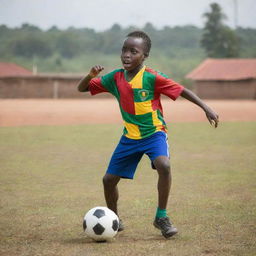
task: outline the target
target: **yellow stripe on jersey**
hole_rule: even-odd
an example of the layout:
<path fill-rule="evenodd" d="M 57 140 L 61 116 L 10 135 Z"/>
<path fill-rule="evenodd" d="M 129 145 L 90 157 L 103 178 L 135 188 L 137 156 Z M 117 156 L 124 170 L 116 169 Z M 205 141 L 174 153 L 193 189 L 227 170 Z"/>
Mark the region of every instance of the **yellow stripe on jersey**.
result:
<path fill-rule="evenodd" d="M 156 128 L 156 131 L 161 131 L 163 127 L 163 125 L 162 121 L 158 118 L 157 111 L 158 110 L 154 111 L 153 110 L 152 115 L 153 124 Z"/>
<path fill-rule="evenodd" d="M 133 89 L 135 89 L 135 88 L 139 89 L 143 88 L 143 74 L 145 70 L 146 66 L 144 66 L 136 75 L 129 83 L 130 84 L 131 84 Z"/>
<path fill-rule="evenodd" d="M 138 125 L 132 124 L 133 123 L 124 122 L 126 128 L 128 133 L 125 136 L 131 139 L 141 139 L 141 135 Z"/>
<path fill-rule="evenodd" d="M 140 115 L 148 113 L 153 111 L 152 107 L 152 103 L 150 99 L 149 101 L 139 102 L 134 102 L 135 108 L 135 113 L 136 115 Z"/>

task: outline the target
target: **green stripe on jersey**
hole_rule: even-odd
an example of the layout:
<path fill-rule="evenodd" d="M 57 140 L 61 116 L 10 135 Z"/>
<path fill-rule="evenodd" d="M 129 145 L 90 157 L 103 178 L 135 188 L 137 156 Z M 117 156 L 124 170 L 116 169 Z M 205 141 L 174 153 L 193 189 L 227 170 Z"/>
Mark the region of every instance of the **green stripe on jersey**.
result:
<path fill-rule="evenodd" d="M 154 91 L 154 88 L 156 76 L 153 74 L 146 71 L 145 70 L 143 77 L 143 89 L 150 90 L 150 91 Z"/>

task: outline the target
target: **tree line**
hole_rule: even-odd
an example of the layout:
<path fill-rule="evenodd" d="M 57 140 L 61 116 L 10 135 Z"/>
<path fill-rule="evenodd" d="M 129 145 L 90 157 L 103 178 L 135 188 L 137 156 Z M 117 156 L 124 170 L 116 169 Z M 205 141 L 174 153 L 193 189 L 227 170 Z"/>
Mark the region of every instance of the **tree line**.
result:
<path fill-rule="evenodd" d="M 71 27 L 67 29 L 63 30 L 53 27 L 46 31 L 44 31 L 34 25 L 24 24 L 18 28 L 9 28 L 4 25 L 0 25 L 0 37 L 1 41 L 0 48 L 0 54 L 2 57 L 15 56 L 20 56 L 30 58 L 34 56 L 38 56 L 44 58 L 57 54 L 62 57 L 69 59 L 82 55 L 94 52 L 96 53 L 100 52 L 103 54 L 119 54 L 121 44 L 124 38 L 129 32 L 138 28 L 132 27 L 127 28 L 123 28 L 119 25 L 115 24 L 109 29 L 103 32 L 97 32 L 93 29 L 87 28 L 80 29 Z M 181 26 L 171 27 L 167 26 L 159 30 L 154 27 L 151 23 L 147 23 L 142 29 L 150 35 L 153 43 L 153 49 L 168 55 L 172 53 L 176 49 L 197 49 L 202 47 L 201 42 L 203 34 L 204 36 L 204 42 L 215 43 L 217 49 L 219 40 L 215 39 L 218 35 L 214 32 L 211 37 L 208 31 L 204 34 L 204 30 L 194 26 Z M 235 48 L 238 53 L 231 57 L 256 57 L 256 29 L 239 27 L 236 31 L 237 38 Z M 229 57 L 231 56 L 221 56 L 217 52 L 216 56 L 211 53 L 210 57 Z M 230 30 L 223 31 L 229 36 Z M 234 36 L 231 33 L 231 40 Z"/>
<path fill-rule="evenodd" d="M 256 57 L 256 29 L 239 27 L 233 30 L 224 24 L 225 16 L 218 4 L 214 3 L 210 5 L 210 11 L 204 14 L 205 22 L 204 28 L 199 28 L 195 26 L 176 26 L 174 27 L 166 26 L 160 29 L 155 28 L 152 23 L 147 23 L 143 28 L 132 27 L 123 28 L 119 24 L 115 24 L 110 28 L 104 31 L 98 32 L 90 28 L 76 28 L 72 27 L 62 30 L 54 26 L 47 30 L 43 30 L 36 26 L 29 24 L 24 24 L 20 27 L 16 28 L 10 28 L 5 25 L 0 25 L 0 60 L 5 61 L 12 60 L 16 58 L 20 58 L 24 61 L 35 58 L 42 60 L 54 58 L 54 64 L 60 64 L 62 60 L 69 61 L 74 60 L 82 56 L 90 56 L 100 54 L 103 56 L 114 55 L 119 55 L 121 46 L 125 36 L 130 32 L 134 30 L 141 29 L 148 33 L 152 40 L 153 45 L 152 52 L 154 56 L 162 56 L 177 59 L 192 58 L 199 55 L 203 57 L 226 58 L 239 57 L 252 58 Z"/>
<path fill-rule="evenodd" d="M 55 54 L 68 59 L 74 58 L 77 56 L 95 52 L 96 53 L 100 52 L 103 54 L 119 54 L 121 45 L 125 36 L 134 29 L 141 29 L 148 33 L 152 40 L 154 49 L 164 52 L 168 52 L 171 48 L 188 48 L 192 49 L 200 47 L 199 44 L 202 31 L 198 27 L 190 26 L 176 27 L 172 28 L 167 26 L 160 30 L 157 30 L 151 23 L 147 23 L 143 28 L 134 28 L 136 27 L 123 28 L 119 25 L 115 24 L 108 30 L 101 32 L 96 32 L 95 30 L 88 28 L 84 28 L 80 29 L 71 27 L 65 30 L 61 30 L 54 26 L 48 30 L 44 31 L 34 25 L 24 24 L 18 28 L 9 28 L 4 25 L 0 25 L 0 39 L 1 37 L 0 52 L 0 56 L 20 56 L 30 58 L 34 56 L 45 58 Z"/>
<path fill-rule="evenodd" d="M 115 24 L 109 29 L 103 32 L 96 32 L 95 30 L 87 28 L 79 29 L 73 27 L 63 30 L 53 27 L 46 31 L 44 31 L 34 25 L 24 24 L 19 28 L 9 28 L 4 25 L 0 25 L 0 39 L 1 37 L 0 52 L 1 56 L 16 55 L 26 57 L 31 57 L 35 55 L 42 57 L 48 57 L 56 53 L 65 58 L 72 58 L 76 56 L 90 52 L 101 52 L 105 54 L 114 54 L 119 53 L 121 43 L 126 34 L 137 28 L 133 27 L 123 28 L 119 25 Z M 171 48 L 184 48 L 193 49 L 201 47 L 200 42 L 204 30 L 193 26 L 181 26 L 171 27 L 167 26 L 162 29 L 156 29 L 151 23 L 147 23 L 142 29 L 149 34 L 152 40 L 154 49 L 168 53 Z M 241 48 L 250 48 L 256 44 L 256 29 L 239 27 L 236 32 Z M 255 52 L 252 52 L 254 56 L 255 58 Z M 210 40 L 209 35 L 207 40 Z"/>
<path fill-rule="evenodd" d="M 24 24 L 18 28 L 9 28 L 4 25 L 0 25 L 0 37 L 1 41 L 0 48 L 0 54 L 2 57 L 15 56 L 30 58 L 34 56 L 45 58 L 55 55 L 68 59 L 74 58 L 81 55 L 85 55 L 89 53 L 115 54 L 119 54 L 121 44 L 125 36 L 134 29 L 142 29 L 150 35 L 153 43 L 153 49 L 166 55 L 170 55 L 176 52 L 176 49 L 205 49 L 206 53 L 209 57 L 256 57 L 256 29 L 240 27 L 233 31 L 223 24 L 224 14 L 222 14 L 221 9 L 217 4 L 212 4 L 211 12 L 203 14 L 206 18 L 205 26 L 203 29 L 193 26 L 178 26 L 172 27 L 166 26 L 161 29 L 156 29 L 151 23 L 147 23 L 144 27 L 140 28 L 133 27 L 123 28 L 117 23 L 107 30 L 102 32 L 97 32 L 93 29 L 87 28 L 78 29 L 73 27 L 64 30 L 60 30 L 55 25 L 48 30 L 44 31 L 34 25 Z M 224 49 L 229 47 L 231 49 Z"/>

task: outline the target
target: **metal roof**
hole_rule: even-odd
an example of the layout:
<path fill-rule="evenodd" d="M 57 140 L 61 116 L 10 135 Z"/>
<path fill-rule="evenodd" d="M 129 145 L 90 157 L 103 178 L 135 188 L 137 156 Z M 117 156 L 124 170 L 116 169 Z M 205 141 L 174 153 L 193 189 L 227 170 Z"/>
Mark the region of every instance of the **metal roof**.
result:
<path fill-rule="evenodd" d="M 8 63 L 0 62 L 0 77 L 11 76 L 21 76 L 25 75 L 25 76 L 29 75 L 33 75 L 32 71 L 29 70 L 24 68 L 23 67 L 18 65 L 14 63 Z"/>
<path fill-rule="evenodd" d="M 219 81 L 224 80 L 230 80 L 234 81 L 237 80 L 256 79 L 256 59 L 207 59 L 202 62 L 199 66 L 186 75 L 186 79 L 187 78 L 194 80 L 217 80 Z"/>

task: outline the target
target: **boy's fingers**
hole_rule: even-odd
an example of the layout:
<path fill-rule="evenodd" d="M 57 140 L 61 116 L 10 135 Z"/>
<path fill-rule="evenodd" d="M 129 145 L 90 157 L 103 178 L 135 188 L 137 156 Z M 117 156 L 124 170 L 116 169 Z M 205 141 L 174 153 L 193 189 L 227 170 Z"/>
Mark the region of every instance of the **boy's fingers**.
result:
<path fill-rule="evenodd" d="M 217 114 L 215 121 L 214 119 L 215 123 L 215 128 L 219 127 L 218 126 L 219 120 L 219 116 Z"/>
<path fill-rule="evenodd" d="M 96 67 L 98 71 L 102 71 L 104 68 L 105 67 L 99 65 L 97 66 Z"/>
<path fill-rule="evenodd" d="M 93 67 L 92 68 L 90 73 L 92 77 L 94 77 L 98 75 L 98 74 L 105 68 L 99 65 L 97 65 Z"/>
<path fill-rule="evenodd" d="M 212 125 L 216 126 L 214 127 L 217 128 L 218 126 L 218 122 L 219 122 L 218 118 L 212 120 Z"/>
<path fill-rule="evenodd" d="M 213 125 L 213 120 L 210 116 L 206 115 L 208 120 L 211 125 Z"/>
<path fill-rule="evenodd" d="M 219 120 L 217 119 L 219 118 L 214 118 L 214 119 L 210 117 L 208 117 L 208 119 L 211 125 L 215 127 L 216 128 L 217 128 Z"/>

